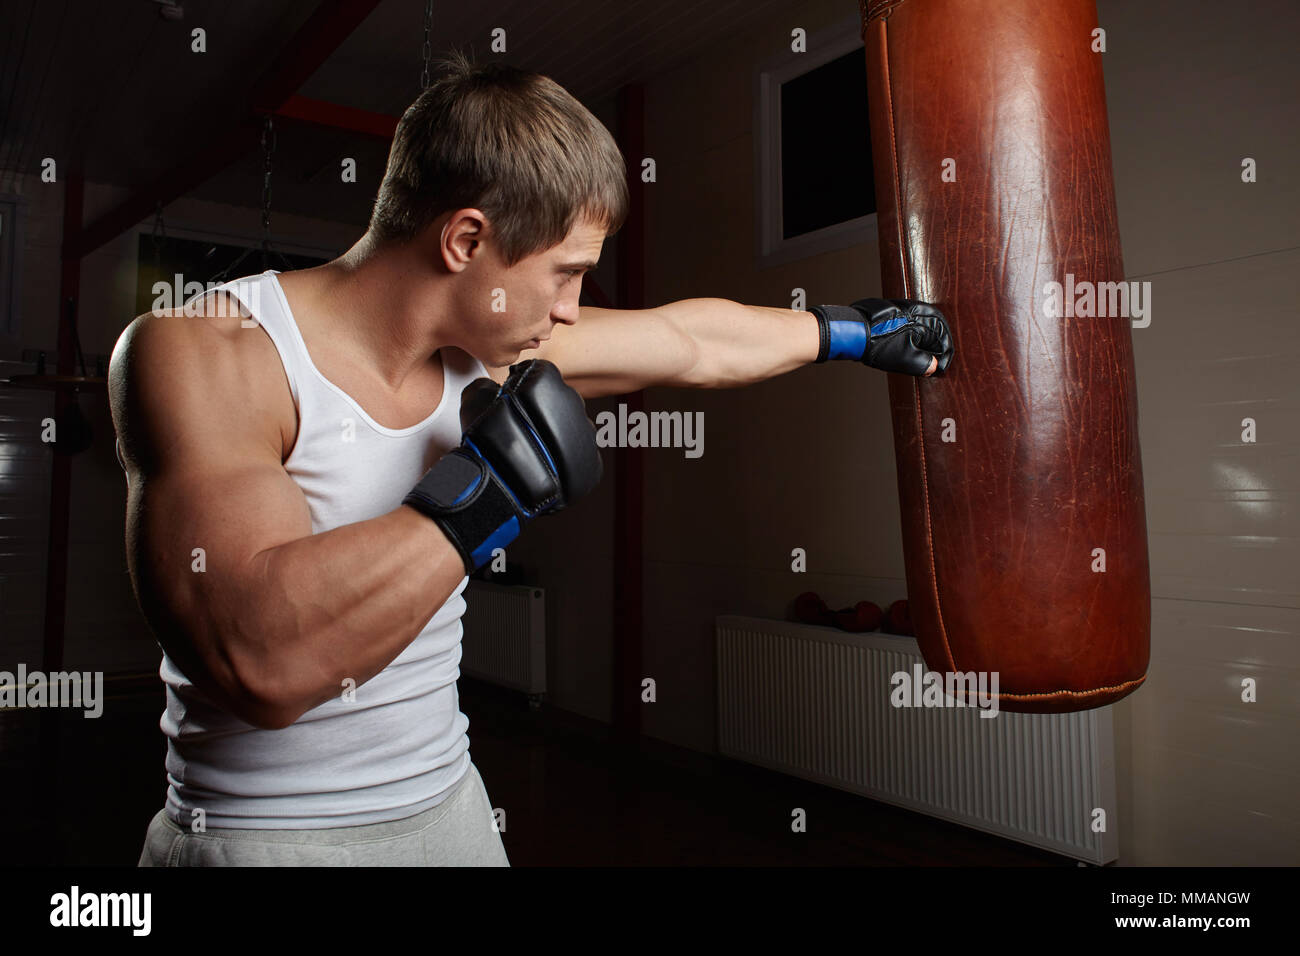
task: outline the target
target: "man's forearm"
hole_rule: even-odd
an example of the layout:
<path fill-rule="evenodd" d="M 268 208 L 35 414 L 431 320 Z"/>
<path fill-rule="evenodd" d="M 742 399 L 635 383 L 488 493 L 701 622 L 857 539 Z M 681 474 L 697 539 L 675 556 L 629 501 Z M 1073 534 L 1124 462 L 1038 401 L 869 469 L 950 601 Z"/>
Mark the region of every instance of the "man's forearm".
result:
<path fill-rule="evenodd" d="M 285 725 L 306 711 L 343 693 L 346 678 L 360 687 L 386 667 L 414 639 L 455 588 L 466 571 L 461 557 L 433 521 L 406 506 L 384 515 L 313 535 L 261 552 L 254 561 L 247 606 L 235 613 L 242 638 L 256 642 L 263 673 L 259 699 L 272 700 Z"/>
<path fill-rule="evenodd" d="M 669 303 L 656 309 L 692 343 L 693 367 L 681 369 L 677 380 L 661 383 L 687 387 L 724 388 L 745 385 L 775 377 L 815 361 L 819 347 L 819 332 L 815 317 L 809 312 L 780 308 L 747 305 L 721 298 L 696 298 Z"/>

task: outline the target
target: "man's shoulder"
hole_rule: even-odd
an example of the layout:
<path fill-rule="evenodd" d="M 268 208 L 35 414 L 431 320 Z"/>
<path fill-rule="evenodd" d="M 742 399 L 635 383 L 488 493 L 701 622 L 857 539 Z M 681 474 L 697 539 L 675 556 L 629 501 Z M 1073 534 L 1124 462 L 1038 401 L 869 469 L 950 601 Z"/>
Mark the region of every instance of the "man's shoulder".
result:
<path fill-rule="evenodd" d="M 109 370 L 110 398 L 123 414 L 143 403 L 156 407 L 161 403 L 176 403 L 194 411 L 204 407 L 215 408 L 234 402 L 244 406 L 245 413 L 254 411 L 283 433 L 293 430 L 296 422 L 283 368 L 274 343 L 232 296 L 216 291 L 184 307 L 146 312 L 136 317 L 121 334 L 114 349 Z"/>
<path fill-rule="evenodd" d="M 168 347 L 185 350 L 218 350 L 227 345 L 237 349 L 257 346 L 266 337 L 240 334 L 259 327 L 257 323 L 234 296 L 219 290 L 213 290 L 201 298 L 176 308 L 151 310 L 136 317 L 126 328 L 119 339 L 119 345 L 142 351 Z"/>

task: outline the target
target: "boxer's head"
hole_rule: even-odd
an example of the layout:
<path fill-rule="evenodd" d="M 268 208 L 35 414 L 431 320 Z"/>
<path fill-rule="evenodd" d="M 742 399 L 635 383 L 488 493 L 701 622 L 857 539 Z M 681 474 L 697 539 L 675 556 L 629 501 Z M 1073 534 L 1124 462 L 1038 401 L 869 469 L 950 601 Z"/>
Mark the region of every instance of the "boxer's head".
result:
<path fill-rule="evenodd" d="M 548 336 L 554 322 L 576 320 L 582 269 L 598 258 L 604 238 L 618 229 L 626 218 L 628 201 L 623 158 L 608 131 L 587 109 L 551 79 L 496 63 L 474 66 L 463 55 L 453 54 L 442 63 L 442 74 L 405 112 L 395 133 L 384 179 L 372 212 L 370 235 L 379 242 L 418 243 L 428 268 L 452 280 L 455 314 L 438 320 L 461 345 L 489 364 L 509 364 L 535 338 Z"/>

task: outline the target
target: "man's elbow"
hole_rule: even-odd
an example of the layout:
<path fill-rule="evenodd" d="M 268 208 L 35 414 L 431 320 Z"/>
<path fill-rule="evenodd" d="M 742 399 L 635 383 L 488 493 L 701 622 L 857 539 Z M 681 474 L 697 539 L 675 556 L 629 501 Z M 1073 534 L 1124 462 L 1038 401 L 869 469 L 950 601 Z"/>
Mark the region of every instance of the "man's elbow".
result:
<path fill-rule="evenodd" d="M 283 729 L 293 724 L 305 710 L 297 707 L 285 692 L 286 687 L 261 675 L 249 675 L 245 674 L 218 681 L 209 679 L 209 687 L 216 691 L 213 695 L 219 705 L 244 722 L 259 729 L 272 730 Z"/>
<path fill-rule="evenodd" d="M 273 665 L 269 660 L 249 662 L 239 669 L 239 676 L 236 682 L 236 716 L 258 729 L 281 730 L 295 723 L 311 706 L 305 702 L 305 691 L 300 692 L 282 669 Z"/>
<path fill-rule="evenodd" d="M 306 711 L 293 700 L 291 687 L 264 656 L 236 650 L 229 636 L 216 633 L 217 629 L 206 622 L 190 629 L 183 635 L 173 632 L 163 646 L 169 657 L 191 683 L 217 706 L 257 729 L 277 730 L 290 726 Z"/>
<path fill-rule="evenodd" d="M 239 718 L 257 728 L 264 730 L 281 730 L 293 725 L 301 715 L 293 709 L 269 707 L 261 707 L 247 711 L 246 715 Z"/>
<path fill-rule="evenodd" d="M 295 714 L 289 709 L 275 703 L 230 695 L 222 698 L 220 705 L 232 715 L 252 727 L 263 730 L 280 730 L 292 725 L 300 714 Z"/>

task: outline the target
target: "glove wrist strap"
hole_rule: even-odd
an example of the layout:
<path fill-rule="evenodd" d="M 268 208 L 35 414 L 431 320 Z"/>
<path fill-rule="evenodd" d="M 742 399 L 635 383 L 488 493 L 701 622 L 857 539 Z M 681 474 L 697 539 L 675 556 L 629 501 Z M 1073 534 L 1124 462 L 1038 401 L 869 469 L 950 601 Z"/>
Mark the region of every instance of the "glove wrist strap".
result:
<path fill-rule="evenodd" d="M 441 458 L 405 497 L 402 503 L 418 510 L 436 522 L 461 556 L 468 575 L 490 560 L 495 549 L 504 547 L 516 538 L 522 529 L 521 509 L 483 460 L 462 447 Z"/>
<path fill-rule="evenodd" d="M 823 308 L 819 306 L 813 306 L 809 311 L 813 314 L 818 324 L 819 344 L 818 354 L 814 364 L 822 364 L 828 360 L 830 348 L 830 334 L 829 321 Z"/>
<path fill-rule="evenodd" d="M 852 307 L 835 305 L 818 305 L 809 310 L 817 317 L 821 342 L 817 363 L 833 360 L 862 361 L 866 352 L 869 333 L 863 315 Z"/>

